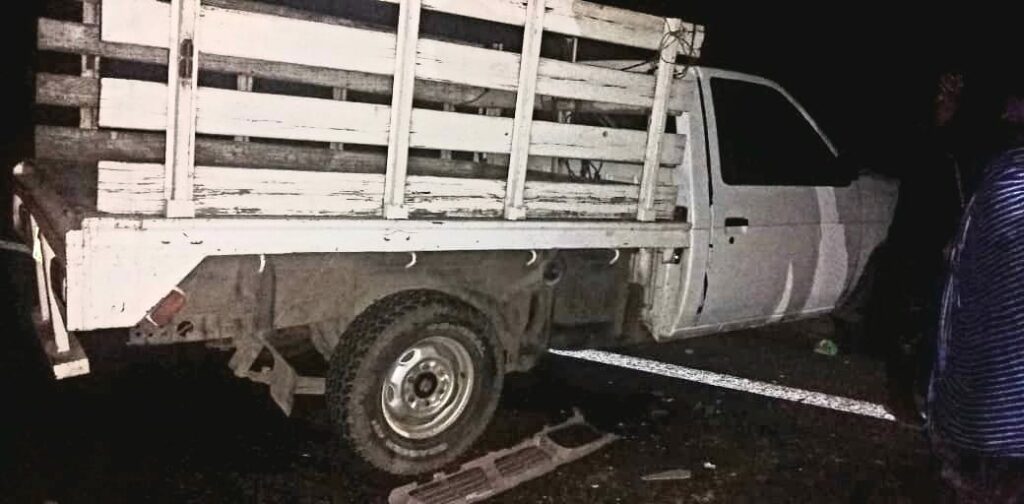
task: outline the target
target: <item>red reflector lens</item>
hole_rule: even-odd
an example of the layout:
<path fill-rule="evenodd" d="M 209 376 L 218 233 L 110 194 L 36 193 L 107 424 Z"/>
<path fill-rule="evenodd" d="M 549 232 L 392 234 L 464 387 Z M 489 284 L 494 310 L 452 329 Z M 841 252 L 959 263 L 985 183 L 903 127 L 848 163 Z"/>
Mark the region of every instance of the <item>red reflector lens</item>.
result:
<path fill-rule="evenodd" d="M 176 288 L 169 293 L 152 309 L 147 318 L 158 327 L 162 327 L 170 323 L 175 315 L 185 306 L 187 297 L 184 292 Z"/>

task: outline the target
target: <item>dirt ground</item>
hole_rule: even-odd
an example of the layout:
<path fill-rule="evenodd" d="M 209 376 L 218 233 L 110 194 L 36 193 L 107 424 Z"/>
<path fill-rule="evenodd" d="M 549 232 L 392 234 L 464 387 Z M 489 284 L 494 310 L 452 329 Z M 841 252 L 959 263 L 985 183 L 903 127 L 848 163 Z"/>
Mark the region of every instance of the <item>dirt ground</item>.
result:
<path fill-rule="evenodd" d="M 280 502 L 313 503 L 384 502 L 390 489 L 408 481 L 354 481 L 333 464 L 326 417 L 320 398 L 301 399 L 290 420 L 274 406 L 263 386 L 234 379 L 225 366 L 229 354 L 196 347 L 119 350 L 115 362 L 94 361 L 95 374 L 59 384 L 49 381 L 32 341 L 18 291 L 19 279 L 30 273 L 28 258 L 0 251 L 0 264 L 8 274 L 0 277 L 5 349 L 0 354 L 5 393 L 0 424 L 0 502 L 174 502 Z M 904 425 L 550 355 L 533 373 L 510 377 L 499 410 L 474 454 L 507 447 L 578 409 L 598 428 L 624 436 L 602 451 L 496 497 L 491 502 L 527 503 L 598 502 L 654 503 L 765 502 L 933 502 L 937 485 L 922 432 Z M 859 355 L 824 356 L 812 352 L 817 339 L 828 334 L 827 326 L 812 322 L 631 349 L 633 355 L 872 401 L 885 400 L 885 375 L 881 363 Z M 693 471 L 690 480 L 646 483 L 642 475 L 677 468 Z M 90 334 L 85 343 L 119 336 L 117 332 Z"/>

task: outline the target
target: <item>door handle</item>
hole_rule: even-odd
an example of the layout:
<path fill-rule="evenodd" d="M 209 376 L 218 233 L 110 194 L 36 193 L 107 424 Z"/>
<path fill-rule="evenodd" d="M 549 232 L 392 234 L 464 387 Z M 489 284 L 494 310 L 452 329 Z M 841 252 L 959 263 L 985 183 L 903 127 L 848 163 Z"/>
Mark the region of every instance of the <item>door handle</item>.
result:
<path fill-rule="evenodd" d="M 728 242 L 731 244 L 735 242 L 735 235 L 742 235 L 746 233 L 749 225 L 749 220 L 744 217 L 727 217 L 725 220 L 725 227 L 724 234 L 729 237 Z"/>

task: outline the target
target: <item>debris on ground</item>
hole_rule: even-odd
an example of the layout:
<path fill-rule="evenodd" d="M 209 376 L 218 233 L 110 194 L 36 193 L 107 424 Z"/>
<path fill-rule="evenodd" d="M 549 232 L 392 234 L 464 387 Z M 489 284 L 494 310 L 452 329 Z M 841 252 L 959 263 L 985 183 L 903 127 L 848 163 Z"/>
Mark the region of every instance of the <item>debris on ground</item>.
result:
<path fill-rule="evenodd" d="M 707 462 L 704 462 L 703 466 L 705 469 L 714 470 L 718 467 L 713 463 L 709 461 L 705 461 Z"/>
<path fill-rule="evenodd" d="M 481 501 L 552 471 L 560 466 L 577 460 L 602 448 L 618 438 L 615 434 L 599 432 L 586 423 L 578 409 L 571 418 L 560 424 L 545 429 L 514 447 L 490 453 L 462 465 L 458 471 L 447 475 L 439 473 L 430 482 L 422 484 L 414 482 L 392 490 L 388 500 L 389 504 L 466 504 Z M 579 435 L 582 430 L 590 431 L 585 439 Z"/>
<path fill-rule="evenodd" d="M 692 471 L 685 469 L 674 469 L 660 472 L 646 475 L 641 478 L 645 481 L 665 481 L 686 480 L 692 478 Z"/>
<path fill-rule="evenodd" d="M 837 355 L 839 350 L 837 345 L 832 339 L 824 338 L 817 343 L 814 349 L 815 353 L 832 357 Z"/>
<path fill-rule="evenodd" d="M 701 494 L 695 494 L 691 495 L 693 500 L 698 503 L 705 504 L 713 502 L 715 499 L 715 494 L 713 490 L 708 490 Z"/>

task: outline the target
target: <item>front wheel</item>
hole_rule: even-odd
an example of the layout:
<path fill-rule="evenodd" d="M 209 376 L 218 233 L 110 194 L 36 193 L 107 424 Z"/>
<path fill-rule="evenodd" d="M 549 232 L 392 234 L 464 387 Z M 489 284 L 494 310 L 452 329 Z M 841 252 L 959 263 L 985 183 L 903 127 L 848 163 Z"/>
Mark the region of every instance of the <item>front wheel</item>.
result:
<path fill-rule="evenodd" d="M 414 475 L 438 470 L 466 451 L 487 425 L 496 407 L 503 379 L 503 370 L 499 343 L 491 325 L 478 311 L 454 299 L 432 292 L 416 291 L 385 298 L 358 317 L 345 332 L 331 359 L 327 382 L 327 399 L 333 425 L 341 442 L 341 452 L 347 461 L 375 471 L 396 475 Z"/>

